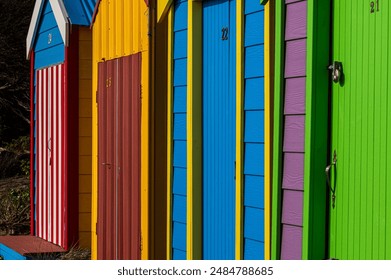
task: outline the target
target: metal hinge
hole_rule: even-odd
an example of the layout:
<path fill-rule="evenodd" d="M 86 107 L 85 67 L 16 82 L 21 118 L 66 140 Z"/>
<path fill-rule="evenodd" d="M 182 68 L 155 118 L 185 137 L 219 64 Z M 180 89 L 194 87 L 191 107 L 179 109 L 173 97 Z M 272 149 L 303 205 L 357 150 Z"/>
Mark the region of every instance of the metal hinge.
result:
<path fill-rule="evenodd" d="M 143 248 L 143 242 L 142 233 L 140 233 L 140 252 L 142 252 Z"/>
<path fill-rule="evenodd" d="M 98 223 L 96 223 L 96 235 L 98 235 Z"/>
<path fill-rule="evenodd" d="M 98 90 L 96 93 L 96 103 L 98 103 L 98 98 L 99 94 L 98 96 Z"/>

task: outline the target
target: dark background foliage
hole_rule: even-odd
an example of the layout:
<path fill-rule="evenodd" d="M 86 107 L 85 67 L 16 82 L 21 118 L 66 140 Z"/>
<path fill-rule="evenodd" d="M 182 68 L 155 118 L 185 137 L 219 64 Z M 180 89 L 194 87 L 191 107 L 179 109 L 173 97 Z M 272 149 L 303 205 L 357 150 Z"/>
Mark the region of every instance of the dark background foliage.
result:
<path fill-rule="evenodd" d="M 30 68 L 29 63 L 26 59 L 26 37 L 35 1 L 33 0 L 0 0 L 0 147 L 4 147 L 8 143 L 15 139 L 29 134 L 29 126 L 30 122 L 29 117 L 30 112 L 29 103 L 30 102 L 29 91 L 30 84 L 29 77 Z"/>
<path fill-rule="evenodd" d="M 30 197 L 29 190 L 29 146 L 30 140 L 29 136 L 30 118 L 30 68 L 29 63 L 26 59 L 26 38 L 35 0 L 0 0 L 0 235 L 7 234 L 28 234 L 30 217 L 29 204 Z"/>

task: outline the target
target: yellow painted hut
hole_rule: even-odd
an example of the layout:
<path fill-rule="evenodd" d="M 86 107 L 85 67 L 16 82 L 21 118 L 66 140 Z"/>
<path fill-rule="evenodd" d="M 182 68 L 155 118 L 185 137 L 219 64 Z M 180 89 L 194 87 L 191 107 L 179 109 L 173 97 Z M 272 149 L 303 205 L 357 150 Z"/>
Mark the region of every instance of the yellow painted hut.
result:
<path fill-rule="evenodd" d="M 165 257 L 165 233 L 166 135 L 166 95 L 164 91 L 167 72 L 166 62 L 165 23 L 156 25 L 155 6 L 156 1 L 136 0 L 132 1 L 122 0 L 114 1 L 100 0 L 95 7 L 95 15 L 92 25 L 93 50 L 92 113 L 92 182 L 93 186 L 92 199 L 92 259 L 161 259 Z"/>

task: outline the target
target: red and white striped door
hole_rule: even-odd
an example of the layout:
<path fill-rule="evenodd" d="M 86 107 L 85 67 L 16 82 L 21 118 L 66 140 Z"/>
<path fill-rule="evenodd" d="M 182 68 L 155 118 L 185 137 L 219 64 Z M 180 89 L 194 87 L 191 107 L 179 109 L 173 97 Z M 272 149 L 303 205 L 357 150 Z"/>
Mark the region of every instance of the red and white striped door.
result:
<path fill-rule="evenodd" d="M 65 171 L 64 156 L 64 136 L 65 132 L 64 117 L 64 79 L 64 64 L 58 65 L 39 70 L 36 73 L 36 156 L 36 187 L 35 191 L 36 199 L 36 204 L 35 212 L 36 220 L 35 231 L 37 236 L 62 247 L 66 247 L 67 226 L 66 225 L 66 194 L 64 180 Z"/>

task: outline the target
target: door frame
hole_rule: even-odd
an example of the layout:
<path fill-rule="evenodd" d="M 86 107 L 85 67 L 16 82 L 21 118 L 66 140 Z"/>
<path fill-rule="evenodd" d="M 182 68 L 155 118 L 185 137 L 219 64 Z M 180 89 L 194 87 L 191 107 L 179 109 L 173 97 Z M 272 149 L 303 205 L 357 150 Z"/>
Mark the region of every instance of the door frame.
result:
<path fill-rule="evenodd" d="M 307 28 L 306 61 L 305 133 L 304 162 L 304 189 L 303 212 L 302 259 L 325 259 L 328 255 L 326 243 L 328 236 L 326 225 L 328 220 L 327 204 L 328 196 L 324 171 L 329 159 L 329 106 L 330 78 L 327 68 L 330 63 L 331 13 L 331 6 L 332 0 L 323 1 L 307 0 Z M 273 137 L 272 213 L 272 230 L 271 259 L 280 259 L 281 245 L 282 188 L 283 156 L 284 100 L 285 87 L 284 82 L 285 49 L 284 47 L 286 6 L 280 1 L 276 1 L 275 54 L 274 128 Z"/>

